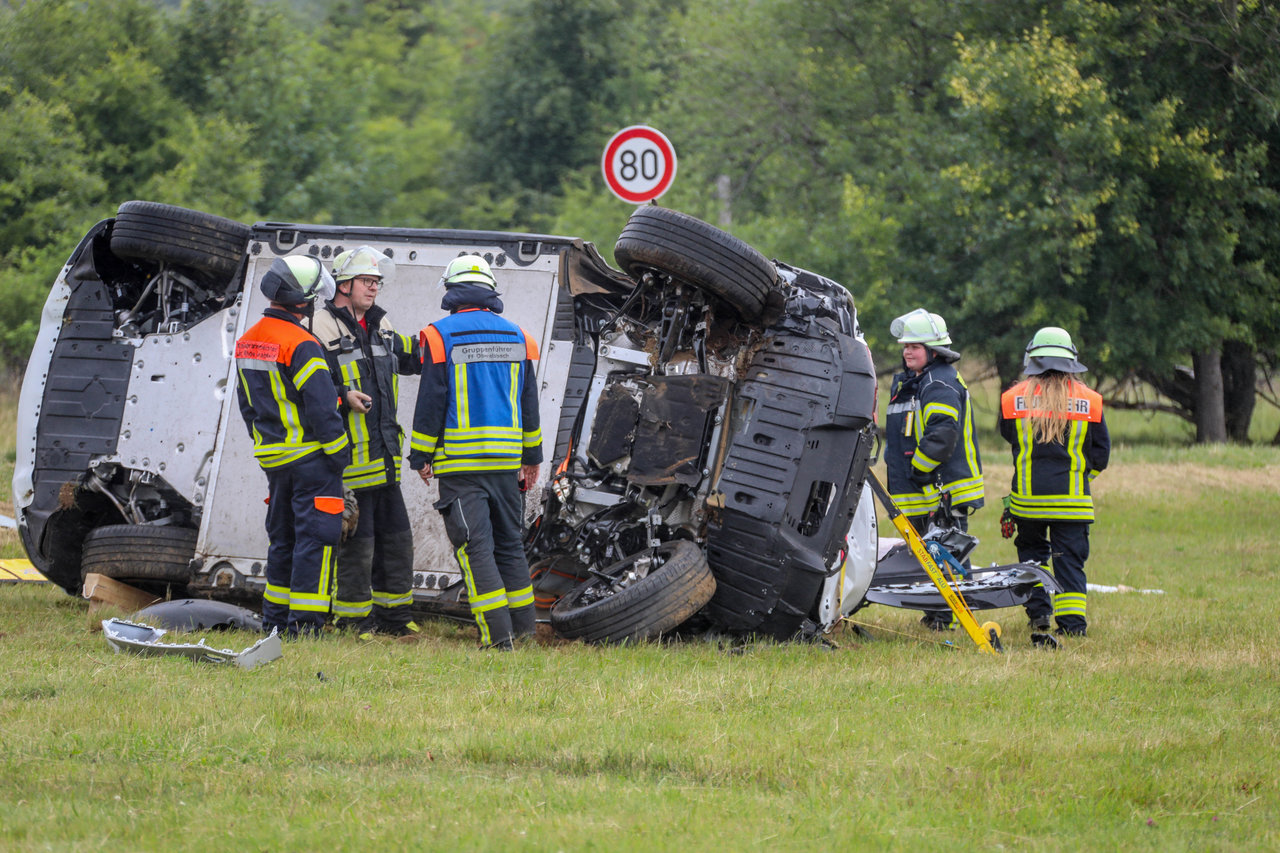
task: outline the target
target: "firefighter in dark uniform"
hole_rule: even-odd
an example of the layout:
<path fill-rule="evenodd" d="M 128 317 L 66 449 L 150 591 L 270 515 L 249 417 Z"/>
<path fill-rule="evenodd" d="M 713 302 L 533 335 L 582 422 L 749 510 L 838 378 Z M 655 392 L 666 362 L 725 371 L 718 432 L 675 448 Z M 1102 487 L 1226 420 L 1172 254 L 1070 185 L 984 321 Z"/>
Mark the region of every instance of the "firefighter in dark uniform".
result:
<path fill-rule="evenodd" d="M 478 255 L 463 255 L 450 262 L 440 280 L 446 290 L 441 307 L 451 314 L 423 329 L 419 338 L 424 360 L 410 443 L 410 465 L 427 483 L 435 476 L 439 487 L 438 509 L 464 578 L 471 612 L 478 627 L 481 648 L 511 650 L 514 639 L 535 632 L 534 599 L 530 573 L 523 547 L 522 484 L 534 483 L 543 454 L 534 363 L 538 358 L 537 343 L 518 326 L 498 316 L 503 307 L 489 264 Z"/>
<path fill-rule="evenodd" d="M 342 471 L 350 459 L 349 440 L 344 429 L 323 349 L 301 322 L 312 313 L 316 298 L 333 294 L 333 279 L 316 258 L 301 255 L 275 259 L 260 283 L 260 290 L 271 301 L 262 318 L 235 343 L 239 406 L 254 445 L 254 454 L 267 476 L 269 493 L 266 525 L 269 542 L 263 609 L 263 627 L 289 636 L 318 635 L 328 615 L 335 553 L 341 537 L 343 502 Z"/>
<path fill-rule="evenodd" d="M 1056 619 L 1059 635 L 1085 636 L 1087 627 L 1085 563 L 1089 553 L 1089 530 L 1095 516 L 1090 483 L 1109 462 L 1110 443 L 1100 395 L 1072 377 L 1087 370 L 1079 361 L 1069 334 L 1059 327 L 1040 328 L 1028 345 L 1024 360 L 1025 379 L 1002 394 L 999 431 L 1012 447 L 1014 470 L 1009 506 L 1017 531 L 1014 543 L 1021 561 L 1038 563 L 1048 570 L 1051 556 L 1054 576 L 1063 589 L 1051 599 L 1042 587 L 1037 588 L 1025 606 L 1033 631 L 1048 631 L 1050 614 Z"/>
<path fill-rule="evenodd" d="M 402 432 L 396 418 L 399 374 L 417 374 L 422 366 L 415 339 L 397 333 L 376 300 L 395 268 L 390 259 L 370 246 L 362 246 L 336 255 L 332 271 L 337 292 L 313 318 L 312 331 L 326 351 L 329 368 L 334 377 L 352 449 L 351 463 L 343 473 L 343 485 L 354 492 L 360 512 L 355 532 L 343 544 L 339 555 L 332 611 L 336 628 L 351 629 L 365 640 L 375 633 L 406 637 L 418 637 L 418 626 L 411 619 L 413 564 L 413 535 L 401 488 L 400 459 Z"/>
<path fill-rule="evenodd" d="M 950 348 L 951 340 L 943 317 L 919 308 L 894 320 L 889 329 L 902 346 L 904 370 L 893 378 L 887 412 L 885 457 L 888 489 L 895 504 L 921 535 L 926 532 L 931 514 L 939 508 L 943 490 L 949 494 L 954 517 L 961 530 L 968 530 L 968 515 L 984 504 L 983 478 L 970 396 L 966 384 L 954 366 L 961 356 Z M 953 615 L 949 610 L 926 612 L 920 621 L 933 630 L 946 630 L 952 625 Z"/>

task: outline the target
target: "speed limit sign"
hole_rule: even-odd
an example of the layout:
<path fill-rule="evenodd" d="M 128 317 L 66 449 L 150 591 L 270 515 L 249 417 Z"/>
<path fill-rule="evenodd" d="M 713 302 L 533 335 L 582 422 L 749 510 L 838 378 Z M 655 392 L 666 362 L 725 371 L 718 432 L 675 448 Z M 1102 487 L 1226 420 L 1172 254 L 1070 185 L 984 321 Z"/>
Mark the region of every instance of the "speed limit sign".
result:
<path fill-rule="evenodd" d="M 669 188 L 675 176 L 677 163 L 673 146 L 664 134 L 650 126 L 634 125 L 619 131 L 607 143 L 602 158 L 602 170 L 606 184 L 617 197 L 627 202 L 639 204 L 658 198 Z"/>

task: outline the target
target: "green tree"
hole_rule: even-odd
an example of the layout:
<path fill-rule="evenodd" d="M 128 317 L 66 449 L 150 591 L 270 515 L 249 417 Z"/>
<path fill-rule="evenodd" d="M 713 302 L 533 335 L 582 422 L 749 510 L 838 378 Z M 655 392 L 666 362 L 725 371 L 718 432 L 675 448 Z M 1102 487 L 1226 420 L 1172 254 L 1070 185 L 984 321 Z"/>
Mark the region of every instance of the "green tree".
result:
<path fill-rule="evenodd" d="M 613 131 L 644 120 L 657 93 L 667 56 L 661 48 L 669 5 L 652 0 L 521 0 L 490 21 L 473 73 L 466 76 L 464 107 L 455 121 L 468 140 L 468 178 L 499 195 L 515 195 L 524 209 L 524 226 L 545 225 L 553 216 L 562 181 L 572 173 L 599 160 L 603 146 Z"/>
<path fill-rule="evenodd" d="M 1232 105 L 1256 98 L 1256 65 L 1267 65 L 1270 34 L 1245 44 L 1240 32 L 1274 33 L 1274 23 L 1242 29 L 1202 26 L 1193 32 L 1167 25 L 1192 8 L 1078 2 L 1016 39 L 991 40 L 965 47 L 951 83 L 963 106 L 957 114 L 957 139 L 966 142 L 964 163 L 942 173 L 966 204 L 955 208 L 966 227 L 965 252 L 977 261 L 966 280 L 966 311 L 991 318 L 993 329 L 1026 330 L 1052 322 L 1077 332 L 1097 371 L 1114 379 L 1137 374 L 1171 395 L 1178 411 L 1196 424 L 1198 440 L 1219 441 L 1228 437 L 1222 355 L 1252 346 L 1258 330 L 1275 325 L 1274 239 L 1255 226 L 1274 217 L 1275 191 L 1263 181 L 1274 122 Z M 1003 374 L 1013 370 L 1019 341 L 1007 335 L 994 349 Z M 1248 417 L 1237 409 L 1232 435 L 1247 436 Z M 1201 24 L 1220 13 L 1217 4 L 1200 4 Z M 1188 359 L 1195 368 L 1190 386 L 1176 380 Z M 1187 62 L 1200 49 L 1214 56 L 1214 63 Z M 1253 69 L 1247 74 L 1230 72 L 1233 63 Z M 1251 410 L 1252 381 L 1243 395 Z M 1207 99 L 1198 89 L 1220 90 Z"/>

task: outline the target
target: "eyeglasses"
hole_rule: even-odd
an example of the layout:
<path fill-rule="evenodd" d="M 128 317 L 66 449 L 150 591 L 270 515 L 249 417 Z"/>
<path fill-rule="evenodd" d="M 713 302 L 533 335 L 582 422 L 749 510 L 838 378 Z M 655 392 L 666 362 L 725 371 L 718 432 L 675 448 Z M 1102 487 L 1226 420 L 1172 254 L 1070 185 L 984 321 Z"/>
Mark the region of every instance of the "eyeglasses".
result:
<path fill-rule="evenodd" d="M 379 278 L 371 276 L 356 276 L 352 278 L 353 282 L 358 283 L 369 288 L 380 288 L 382 284 L 382 280 Z"/>

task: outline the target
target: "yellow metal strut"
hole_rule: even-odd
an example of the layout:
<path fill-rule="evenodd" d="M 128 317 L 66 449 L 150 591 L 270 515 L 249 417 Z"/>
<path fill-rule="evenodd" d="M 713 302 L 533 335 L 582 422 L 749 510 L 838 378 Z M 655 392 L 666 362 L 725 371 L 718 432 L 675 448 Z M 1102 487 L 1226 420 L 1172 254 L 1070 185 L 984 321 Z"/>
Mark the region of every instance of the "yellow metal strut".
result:
<path fill-rule="evenodd" d="M 999 626 L 992 621 L 979 626 L 972 612 L 957 589 L 953 588 L 927 549 L 922 538 L 910 522 L 895 505 L 887 491 L 873 473 L 869 471 L 868 478 L 874 492 L 888 514 L 890 520 L 906 542 L 919 563 L 941 594 L 960 624 L 981 652 L 992 654 L 1002 651 Z"/>

